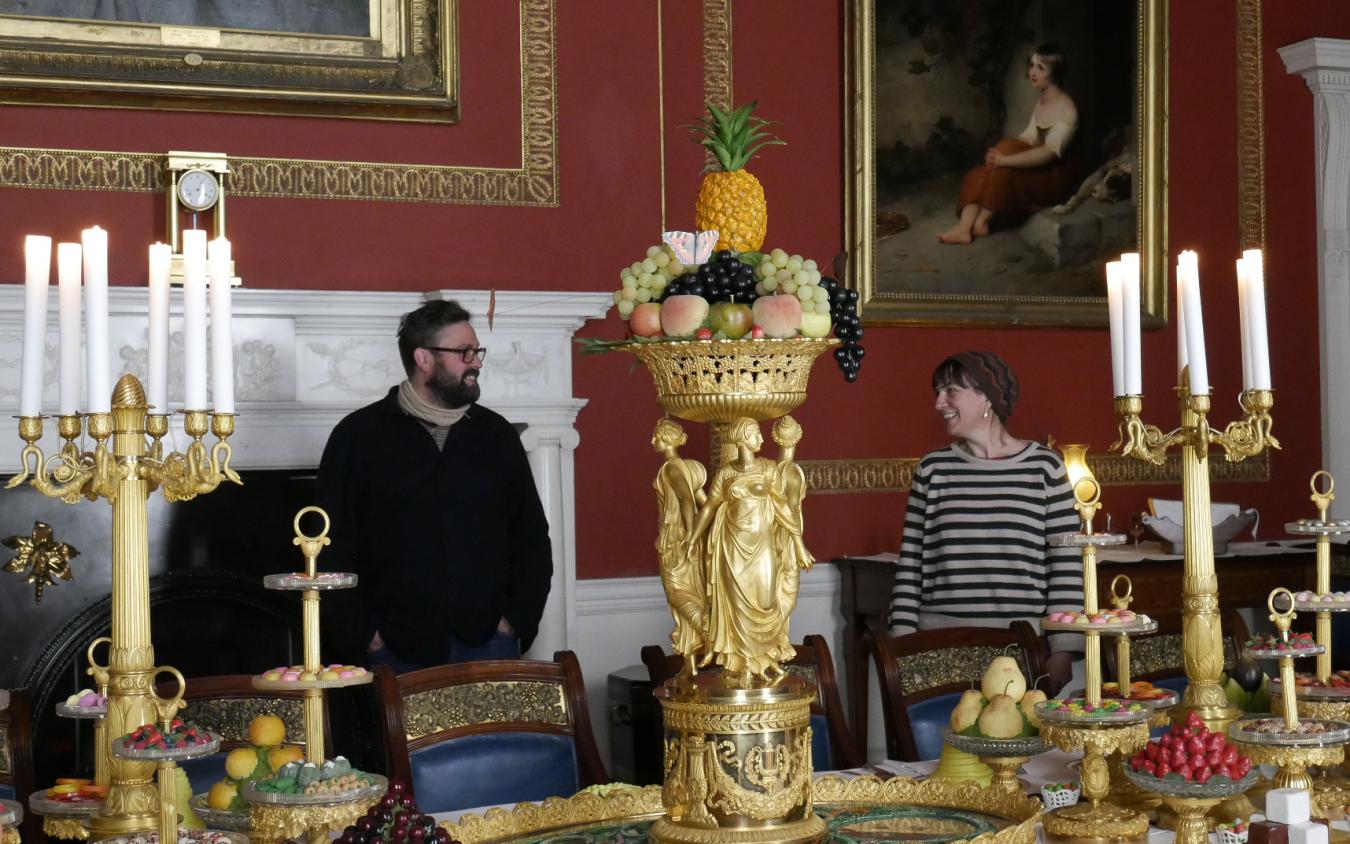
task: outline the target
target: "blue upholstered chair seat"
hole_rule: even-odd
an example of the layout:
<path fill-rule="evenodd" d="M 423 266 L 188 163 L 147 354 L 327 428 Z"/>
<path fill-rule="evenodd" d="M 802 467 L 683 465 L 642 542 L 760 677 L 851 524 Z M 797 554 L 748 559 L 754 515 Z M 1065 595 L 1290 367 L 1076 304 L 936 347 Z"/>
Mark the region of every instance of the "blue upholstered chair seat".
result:
<path fill-rule="evenodd" d="M 9 784 L 0 784 L 0 799 L 14 800 L 16 797 L 16 793 L 14 787 Z"/>
<path fill-rule="evenodd" d="M 950 693 L 927 699 L 911 705 L 907 709 L 912 735 L 919 759 L 925 760 L 939 758 L 943 745 L 943 730 L 949 726 L 952 712 L 960 699 L 962 693 Z"/>
<path fill-rule="evenodd" d="M 179 762 L 178 766 L 186 771 L 193 795 L 208 792 L 211 786 L 225 777 L 225 759 L 229 752 L 223 751 L 205 757 Z"/>
<path fill-rule="evenodd" d="M 580 789 L 575 740 L 569 736 L 540 733 L 507 733 L 503 732 L 455 739 L 410 752 L 414 788 L 420 810 L 427 813 L 453 811 L 482 806 L 540 800 L 553 796 L 568 797 Z"/>
<path fill-rule="evenodd" d="M 812 713 L 810 717 L 810 723 L 812 731 L 812 763 L 814 771 L 825 771 L 834 769 L 832 761 L 833 757 L 827 717 L 823 714 Z"/>

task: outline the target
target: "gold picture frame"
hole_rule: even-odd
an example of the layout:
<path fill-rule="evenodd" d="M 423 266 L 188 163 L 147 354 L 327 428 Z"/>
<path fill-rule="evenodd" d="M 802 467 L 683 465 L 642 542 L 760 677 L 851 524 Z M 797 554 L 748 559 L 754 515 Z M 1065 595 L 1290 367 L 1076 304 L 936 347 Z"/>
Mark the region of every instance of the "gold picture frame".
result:
<path fill-rule="evenodd" d="M 206 20 L 168 23 L 0 13 L 0 103 L 220 111 L 443 123 L 459 120 L 456 0 L 347 0 L 364 35 L 329 31 L 294 32 L 212 25 Z M 49 0 L 46 9 L 60 11 L 60 0 Z M 231 8 L 205 3 L 201 8 Z"/>
<path fill-rule="evenodd" d="M 943 252 L 929 249 L 931 233 L 917 225 L 907 232 L 911 216 L 884 210 L 883 225 L 886 255 L 878 251 L 877 115 L 880 109 L 910 109 L 912 103 L 877 103 L 877 5 L 892 0 L 850 0 L 845 31 L 847 64 L 845 201 L 849 283 L 860 292 L 860 310 L 868 324 L 986 324 L 1106 326 L 1105 281 L 1099 266 L 1117 243 L 1103 234 L 1100 249 L 1074 268 L 1073 290 L 1058 291 L 1059 276 L 989 270 L 983 276 L 956 261 L 935 265 L 920 256 L 932 255 L 937 262 L 947 261 Z M 1133 150 L 1122 150 L 1133 170 L 1131 200 L 1135 207 L 1134 241 L 1113 252 L 1138 249 L 1143 256 L 1141 301 L 1147 326 L 1165 325 L 1167 314 L 1167 82 L 1168 0 L 1137 0 L 1134 36 Z M 964 259 L 982 246 L 979 238 L 970 246 L 942 245 L 945 255 Z M 951 206 L 924 210 L 929 223 L 957 203 L 955 189 L 951 190 Z M 922 234 L 926 240 L 896 241 L 897 237 Z M 909 73 L 921 74 L 927 70 L 920 61 Z M 904 90 L 888 83 L 888 96 Z M 1117 234 L 1125 226 L 1116 219 Z M 930 40 L 920 48 L 934 49 Z M 908 260 L 909 270 L 898 268 Z"/>

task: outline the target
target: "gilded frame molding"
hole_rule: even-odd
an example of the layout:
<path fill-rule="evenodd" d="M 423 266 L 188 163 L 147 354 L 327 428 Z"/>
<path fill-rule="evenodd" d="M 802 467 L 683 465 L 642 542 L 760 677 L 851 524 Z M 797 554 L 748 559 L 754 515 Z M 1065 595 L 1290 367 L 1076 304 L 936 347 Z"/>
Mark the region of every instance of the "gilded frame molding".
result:
<path fill-rule="evenodd" d="M 456 0 L 377 0 L 371 3 L 371 35 L 352 36 L 0 14 L 0 102 L 10 103 L 256 113 L 453 123 L 459 117 Z"/>
<path fill-rule="evenodd" d="M 1107 325 L 1105 295 L 1098 297 L 1016 294 L 1012 295 L 881 292 L 876 285 L 875 111 L 875 0 L 850 0 L 845 28 L 846 88 L 845 240 L 850 257 L 847 283 L 860 291 L 859 310 L 869 324 L 922 324 Z M 1139 197 L 1135 236 L 1143 258 L 1142 304 L 1148 325 L 1163 325 L 1167 317 L 1167 154 L 1168 0 L 1138 0 L 1137 53 L 1138 57 L 1135 196 Z"/>
<path fill-rule="evenodd" d="M 517 167 L 507 168 L 250 157 L 231 157 L 231 195 L 267 198 L 327 199 L 539 207 L 557 207 L 560 201 L 557 145 L 556 0 L 520 0 L 521 118 L 521 164 Z M 155 153 L 12 147 L 0 147 L 0 188 L 156 192 L 165 190 L 165 156 Z"/>

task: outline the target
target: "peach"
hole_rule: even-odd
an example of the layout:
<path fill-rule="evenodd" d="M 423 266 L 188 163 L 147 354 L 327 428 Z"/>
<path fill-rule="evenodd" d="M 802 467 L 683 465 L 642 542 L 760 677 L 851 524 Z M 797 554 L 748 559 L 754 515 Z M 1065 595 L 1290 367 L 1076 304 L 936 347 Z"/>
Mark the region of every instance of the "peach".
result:
<path fill-rule="evenodd" d="M 752 308 L 754 324 L 762 327 L 765 336 L 771 338 L 789 338 L 797 336 L 803 317 L 801 303 L 796 295 L 776 295 L 762 296 L 755 301 Z"/>
<path fill-rule="evenodd" d="M 709 303 L 703 297 L 694 295 L 679 295 L 669 297 L 660 305 L 660 318 L 662 331 L 668 336 L 686 336 L 694 334 L 707 318 L 709 311 Z"/>
<path fill-rule="evenodd" d="M 634 335 L 646 337 L 656 337 L 662 335 L 661 314 L 662 307 L 659 303 L 651 302 L 645 302 L 636 305 L 629 319 L 629 328 Z"/>

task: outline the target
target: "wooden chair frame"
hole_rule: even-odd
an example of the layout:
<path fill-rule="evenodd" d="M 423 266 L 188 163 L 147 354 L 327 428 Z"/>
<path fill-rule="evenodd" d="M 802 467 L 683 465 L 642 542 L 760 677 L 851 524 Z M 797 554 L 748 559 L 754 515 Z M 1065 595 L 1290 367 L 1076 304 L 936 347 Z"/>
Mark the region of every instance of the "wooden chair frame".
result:
<path fill-rule="evenodd" d="M 30 696 L 24 688 L 8 691 L 9 702 L 7 707 L 0 711 L 0 729 L 4 729 L 8 752 L 8 774 L 0 774 L 0 780 L 12 785 L 15 791 L 15 799 L 24 807 L 24 818 L 19 827 L 20 838 L 28 844 L 43 844 L 46 840 L 40 817 L 28 809 L 28 797 L 36 790 L 32 738 L 33 732 Z"/>
<path fill-rule="evenodd" d="M 825 717 L 828 726 L 833 769 L 846 769 L 862 766 L 865 761 L 847 721 L 846 711 L 841 701 L 833 659 L 826 638 L 818 633 L 805 636 L 802 644 L 794 646 L 796 653 L 792 663 L 812 667 L 817 680 L 818 695 L 811 705 L 811 712 Z M 649 645 L 641 648 L 641 658 L 648 671 L 654 689 L 658 688 L 668 679 L 675 676 L 683 666 L 683 659 L 678 655 L 667 654 L 660 645 Z"/>
<path fill-rule="evenodd" d="M 575 740 L 580 784 L 584 787 L 609 781 L 591 726 L 583 676 L 575 654 L 570 651 L 557 651 L 552 662 L 525 660 L 492 660 L 445 665 L 396 675 L 386 666 L 376 666 L 376 684 L 384 721 L 386 768 L 391 780 L 404 782 L 410 791 L 413 785 L 410 751 L 447 740 L 465 736 L 507 732 L 536 732 L 570 736 Z M 508 682 L 512 681 L 560 683 L 571 723 L 567 726 L 521 721 L 508 721 L 464 725 L 409 740 L 403 699 L 417 693 L 482 682 Z"/>
<path fill-rule="evenodd" d="M 218 675 L 187 679 L 183 700 L 189 706 L 179 714 L 184 720 L 195 723 L 199 720 L 194 714 L 193 704 L 253 699 L 264 700 L 273 699 L 298 702 L 300 722 L 303 726 L 303 703 L 305 698 L 303 690 L 257 690 L 252 685 L 252 675 Z M 324 697 L 324 737 L 325 757 L 332 758 L 335 754 L 332 739 L 327 693 Z M 221 750 L 227 750 L 250 744 L 245 736 L 239 737 L 223 736 Z M 177 684 L 171 680 L 157 684 L 156 694 L 167 697 L 177 693 Z M 293 724 L 288 724 L 286 744 L 308 746 L 308 735 L 303 743 L 294 739 Z"/>
<path fill-rule="evenodd" d="M 906 692 L 898 662 L 900 658 L 941 650 L 976 647 L 989 647 L 1001 650 L 1015 650 L 1028 674 L 1029 688 L 1041 672 L 1043 640 L 1028 622 L 1018 620 L 1007 628 L 959 627 L 922 631 L 895 637 L 876 630 L 869 635 L 869 647 L 881 684 L 882 711 L 885 719 L 887 757 L 905 761 L 919 761 L 908 711 L 909 706 L 931 698 L 972 688 L 970 681 L 941 683 L 927 688 Z"/>

